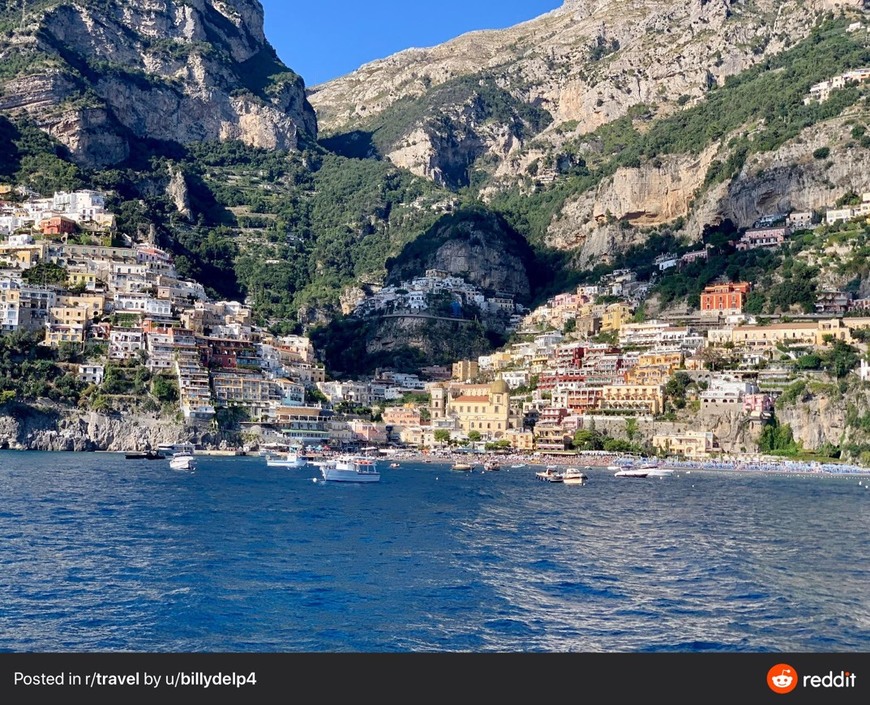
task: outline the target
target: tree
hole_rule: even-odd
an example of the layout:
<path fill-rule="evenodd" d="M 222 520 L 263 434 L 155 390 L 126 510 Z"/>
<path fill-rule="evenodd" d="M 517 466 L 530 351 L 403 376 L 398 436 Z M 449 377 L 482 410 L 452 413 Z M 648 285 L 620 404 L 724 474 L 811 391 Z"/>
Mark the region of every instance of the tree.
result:
<path fill-rule="evenodd" d="M 437 443 L 444 444 L 450 440 L 450 431 L 446 429 L 437 429 L 434 433 L 434 438 Z"/>
<path fill-rule="evenodd" d="M 482 437 L 480 432 L 476 430 L 473 430 L 468 432 L 468 438 L 470 442 L 475 443 L 480 441 Z M 449 438 L 449 433 L 448 436 Z"/>
<path fill-rule="evenodd" d="M 575 449 L 580 450 L 602 450 L 604 446 L 602 435 L 593 429 L 580 429 L 575 432 L 572 444 Z"/>
<path fill-rule="evenodd" d="M 625 430 L 626 436 L 629 442 L 632 442 L 639 432 L 637 419 L 633 417 L 628 417 L 625 421 Z"/>

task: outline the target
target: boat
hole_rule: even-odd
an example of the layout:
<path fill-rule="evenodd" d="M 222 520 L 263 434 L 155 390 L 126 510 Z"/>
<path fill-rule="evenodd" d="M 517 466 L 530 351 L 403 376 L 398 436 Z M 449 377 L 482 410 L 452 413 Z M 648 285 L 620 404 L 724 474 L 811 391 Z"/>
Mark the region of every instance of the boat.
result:
<path fill-rule="evenodd" d="M 654 466 L 647 467 L 641 468 L 647 470 L 649 477 L 669 477 L 673 475 L 675 471 L 673 468 L 660 467 Z"/>
<path fill-rule="evenodd" d="M 451 467 L 452 470 L 460 471 L 465 472 L 471 472 L 473 468 L 472 464 L 456 461 Z"/>
<path fill-rule="evenodd" d="M 293 448 L 285 454 L 275 455 L 266 455 L 266 463 L 268 467 L 279 467 L 302 468 L 306 467 L 308 463 L 307 457 L 303 455 L 301 449 L 297 448 Z"/>
<path fill-rule="evenodd" d="M 560 483 L 564 481 L 564 475 L 556 471 L 554 467 L 549 466 L 543 471 L 535 473 L 536 479 L 549 482 Z"/>
<path fill-rule="evenodd" d="M 320 464 L 321 473 L 325 481 L 367 483 L 380 481 L 380 473 L 376 460 L 372 458 L 355 456 L 338 458 L 334 460 L 325 461 Z"/>
<path fill-rule="evenodd" d="M 401 465 L 397 462 L 392 462 L 391 464 L 390 462 L 389 468 L 394 469 L 401 467 L 399 466 Z"/>
<path fill-rule="evenodd" d="M 177 454 L 170 458 L 170 468 L 177 470 L 194 470 L 196 467 L 196 460 L 193 455 L 183 454 Z"/>
<path fill-rule="evenodd" d="M 499 462 L 495 460 L 489 460 L 484 463 L 483 469 L 488 472 L 497 471 L 501 470 Z"/>
<path fill-rule="evenodd" d="M 615 473 L 615 477 L 641 478 L 645 478 L 649 475 L 649 471 L 645 469 L 641 468 L 625 468 L 620 470 Z"/>
<path fill-rule="evenodd" d="M 527 466 L 524 464 L 514 464 L 509 467 L 512 469 L 517 469 L 524 468 Z"/>
<path fill-rule="evenodd" d="M 585 484 L 588 478 L 586 474 L 581 471 L 578 468 L 570 467 L 563 472 L 563 482 L 566 484 L 576 485 L 581 484 L 579 485 Z"/>
<path fill-rule="evenodd" d="M 161 460 L 166 458 L 166 456 L 157 451 L 150 450 L 146 452 L 132 452 L 124 454 L 127 460 Z"/>
<path fill-rule="evenodd" d="M 162 444 L 158 446 L 158 452 L 163 453 L 167 456 L 182 455 L 194 455 L 195 449 L 195 445 L 188 443 L 177 443 L 175 444 Z"/>

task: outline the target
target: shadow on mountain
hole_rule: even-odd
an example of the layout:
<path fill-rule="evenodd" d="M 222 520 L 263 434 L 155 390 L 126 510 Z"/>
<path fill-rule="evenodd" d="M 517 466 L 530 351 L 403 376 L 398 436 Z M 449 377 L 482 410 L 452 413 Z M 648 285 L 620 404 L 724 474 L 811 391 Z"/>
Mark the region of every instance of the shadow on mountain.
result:
<path fill-rule="evenodd" d="M 348 132 L 323 138 L 319 141 L 320 145 L 339 156 L 355 159 L 380 159 L 381 156 L 373 141 L 373 133 L 359 130 Z"/>
<path fill-rule="evenodd" d="M 21 134 L 17 126 L 6 118 L 0 115 L 0 177 L 10 177 L 20 168 L 21 154 L 18 145 L 15 143 L 20 139 Z"/>

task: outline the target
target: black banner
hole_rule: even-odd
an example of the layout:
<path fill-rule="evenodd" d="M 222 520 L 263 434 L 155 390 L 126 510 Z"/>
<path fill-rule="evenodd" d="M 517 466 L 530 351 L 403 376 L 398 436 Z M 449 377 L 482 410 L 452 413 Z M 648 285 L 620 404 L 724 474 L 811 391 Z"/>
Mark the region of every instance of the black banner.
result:
<path fill-rule="evenodd" d="M 266 703 L 317 705 L 393 704 L 500 705 L 596 704 L 746 705 L 774 703 L 831 705 L 870 702 L 870 654 L 580 654 L 128 654 L 25 654 L 0 654 L 0 702 L 16 705 L 55 703 L 123 704 Z"/>

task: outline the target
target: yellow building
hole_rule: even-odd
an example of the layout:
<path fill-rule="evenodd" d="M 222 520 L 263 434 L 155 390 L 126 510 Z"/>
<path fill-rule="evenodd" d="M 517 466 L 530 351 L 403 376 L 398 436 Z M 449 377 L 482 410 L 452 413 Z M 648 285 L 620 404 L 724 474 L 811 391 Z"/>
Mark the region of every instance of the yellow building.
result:
<path fill-rule="evenodd" d="M 88 308 L 84 306 L 57 306 L 49 309 L 48 323 L 52 325 L 65 326 L 85 326 L 90 319 L 90 313 Z"/>
<path fill-rule="evenodd" d="M 645 352 L 638 357 L 637 364 L 626 372 L 625 379 L 628 384 L 645 386 L 665 384 L 672 375 L 683 365 L 684 357 L 680 350 L 666 351 L 657 352 L 653 351 Z"/>
<path fill-rule="evenodd" d="M 45 259 L 46 250 L 47 246 L 45 242 L 40 242 L 35 244 L 25 245 L 18 245 L 0 244 L 0 259 L 5 260 L 11 268 L 25 269 L 29 269 Z"/>
<path fill-rule="evenodd" d="M 455 419 L 462 431 L 466 434 L 472 431 L 478 432 L 483 436 L 501 438 L 510 427 L 510 407 L 509 386 L 502 380 L 498 380 L 490 384 L 476 385 L 451 385 L 450 392 L 442 385 L 433 385 L 430 389 L 430 413 L 433 420 L 451 417 Z"/>
<path fill-rule="evenodd" d="M 479 373 L 479 363 L 475 360 L 463 360 L 452 364 L 452 377 L 453 379 L 461 382 L 470 380 L 476 377 Z"/>
<path fill-rule="evenodd" d="M 62 343 L 83 344 L 85 339 L 85 328 L 81 325 L 71 325 L 51 324 L 46 327 L 46 335 L 42 344 L 51 347 L 57 347 Z"/>
<path fill-rule="evenodd" d="M 667 434 L 655 435 L 652 440 L 653 446 L 667 454 L 689 458 L 704 458 L 721 449 L 713 432 L 705 431 L 688 431 L 681 434 Z"/>
<path fill-rule="evenodd" d="M 619 331 L 624 324 L 629 322 L 633 314 L 632 308 L 627 304 L 619 302 L 611 304 L 606 308 L 601 317 L 601 332 Z"/>
<path fill-rule="evenodd" d="M 81 287 L 88 289 L 96 288 L 98 280 L 97 276 L 94 272 L 68 270 L 67 277 L 67 283 L 70 288 Z"/>
<path fill-rule="evenodd" d="M 84 294 L 82 295 L 62 295 L 58 297 L 58 304 L 62 306 L 87 308 L 91 318 L 103 312 L 105 304 L 105 296 L 101 294 Z"/>
<path fill-rule="evenodd" d="M 827 336 L 846 342 L 851 342 L 852 338 L 850 328 L 843 319 L 830 319 L 814 322 L 802 322 L 775 324 L 764 326 L 740 326 L 733 329 L 732 334 L 733 345 L 754 348 L 774 347 L 778 344 L 785 343 L 795 345 L 818 346 L 825 345 Z"/>
<path fill-rule="evenodd" d="M 664 403 L 664 385 L 649 385 L 625 384 L 623 385 L 607 385 L 602 388 L 602 394 L 599 403 L 599 408 L 603 410 L 628 411 L 640 412 L 655 415 L 662 412 Z"/>
<path fill-rule="evenodd" d="M 525 430 L 511 429 L 505 434 L 504 439 L 510 441 L 512 449 L 523 452 L 524 451 L 532 452 L 535 448 L 535 437 L 533 432 L 529 430 Z"/>

